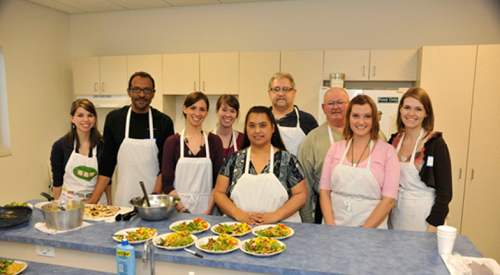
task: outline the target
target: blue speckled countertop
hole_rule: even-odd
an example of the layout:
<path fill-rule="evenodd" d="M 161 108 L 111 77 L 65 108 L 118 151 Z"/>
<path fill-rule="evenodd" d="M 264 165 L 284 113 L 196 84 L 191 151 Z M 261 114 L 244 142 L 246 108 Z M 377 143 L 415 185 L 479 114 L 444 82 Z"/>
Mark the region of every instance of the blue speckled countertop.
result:
<path fill-rule="evenodd" d="M 203 260 L 182 250 L 174 251 L 155 248 L 155 256 L 156 260 L 262 273 L 294 275 L 339 274 L 420 274 L 448 274 L 447 268 L 438 255 L 436 233 L 431 233 L 345 227 L 295 223 L 285 223 L 295 230 L 295 235 L 282 241 L 288 246 L 285 252 L 271 257 L 256 257 L 246 254 L 239 250 L 226 254 L 210 254 L 197 250 L 194 245 L 190 247 L 204 256 Z M 0 230 L 0 241 L 7 241 L 43 245 L 108 254 L 114 254 L 117 242 L 112 239 L 111 234 L 123 229 L 137 227 L 145 227 L 156 228 L 159 234 L 170 232 L 169 225 L 177 220 L 195 219 L 198 215 L 174 213 L 168 220 L 151 222 L 142 220 L 139 216 L 133 217 L 130 221 L 109 223 L 92 221 L 93 225 L 76 231 L 53 235 L 49 235 L 33 229 L 36 222 L 44 222 L 41 210 L 35 208 L 30 223 L 13 229 Z M 483 257 L 466 236 L 457 235 L 454 251 L 464 256 Z M 233 220 L 227 217 L 209 216 L 201 216 L 212 225 Z M 142 257 L 143 245 L 136 245 L 136 257 Z M 198 238 L 215 235 L 209 230 L 197 235 Z M 245 239 L 253 237 L 251 233 L 239 239 Z M 30 201 L 34 204 L 40 201 Z"/>

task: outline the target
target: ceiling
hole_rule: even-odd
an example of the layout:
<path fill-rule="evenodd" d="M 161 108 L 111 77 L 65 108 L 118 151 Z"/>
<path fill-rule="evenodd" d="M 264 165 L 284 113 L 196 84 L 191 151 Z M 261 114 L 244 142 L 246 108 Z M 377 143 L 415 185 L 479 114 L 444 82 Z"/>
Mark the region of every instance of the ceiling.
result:
<path fill-rule="evenodd" d="M 159 8 L 162 8 L 188 6 L 220 4 L 242 3 L 247 2 L 260 2 L 283 1 L 287 0 L 28 0 L 28 1 L 69 14 L 95 13 L 100 12 L 105 12 L 120 11 Z"/>

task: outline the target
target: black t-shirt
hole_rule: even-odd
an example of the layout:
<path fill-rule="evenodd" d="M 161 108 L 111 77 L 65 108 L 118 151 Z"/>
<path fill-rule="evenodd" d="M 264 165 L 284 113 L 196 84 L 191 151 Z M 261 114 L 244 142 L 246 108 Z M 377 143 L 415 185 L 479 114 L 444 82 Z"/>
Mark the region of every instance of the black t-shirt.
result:
<path fill-rule="evenodd" d="M 104 140 L 104 148 L 103 153 L 99 167 L 99 174 L 104 176 L 111 177 L 117 163 L 117 156 L 119 148 L 125 137 L 125 128 L 127 113 L 131 106 L 124 106 L 123 108 L 112 111 L 106 117 L 103 136 Z M 168 137 L 174 134 L 173 122 L 169 116 L 151 107 L 152 112 L 153 122 L 153 134 L 159 151 L 158 158 L 160 172 L 163 152 L 163 144 Z M 131 114 L 129 130 L 129 137 L 136 139 L 150 139 L 149 128 L 149 113 L 139 114 L 132 111 Z"/>
<path fill-rule="evenodd" d="M 293 106 L 298 109 L 300 120 L 300 127 L 306 136 L 313 129 L 318 127 L 318 124 L 315 118 L 310 114 L 306 112 L 302 111 L 295 105 Z M 277 122 L 280 127 L 296 127 L 297 123 L 297 115 L 294 108 L 294 110 L 284 116 L 278 120 L 277 121 Z"/>

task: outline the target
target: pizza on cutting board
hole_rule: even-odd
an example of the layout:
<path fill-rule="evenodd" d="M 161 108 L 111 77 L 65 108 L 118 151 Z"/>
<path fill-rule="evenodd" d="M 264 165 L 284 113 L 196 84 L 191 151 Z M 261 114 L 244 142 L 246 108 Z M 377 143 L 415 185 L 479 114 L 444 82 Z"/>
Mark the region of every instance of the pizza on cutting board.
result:
<path fill-rule="evenodd" d="M 84 214 L 84 219 L 94 219 L 111 217 L 117 214 L 121 207 L 94 204 L 92 205 L 85 205 Z"/>

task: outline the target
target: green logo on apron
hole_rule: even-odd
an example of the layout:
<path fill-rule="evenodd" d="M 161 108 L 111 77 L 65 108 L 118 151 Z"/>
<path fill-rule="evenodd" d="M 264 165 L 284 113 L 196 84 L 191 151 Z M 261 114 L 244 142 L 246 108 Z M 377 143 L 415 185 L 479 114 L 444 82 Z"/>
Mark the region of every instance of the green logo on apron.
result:
<path fill-rule="evenodd" d="M 90 167 L 82 166 L 78 166 L 73 169 L 73 172 L 76 177 L 87 181 L 91 181 L 98 173 L 96 169 Z"/>

